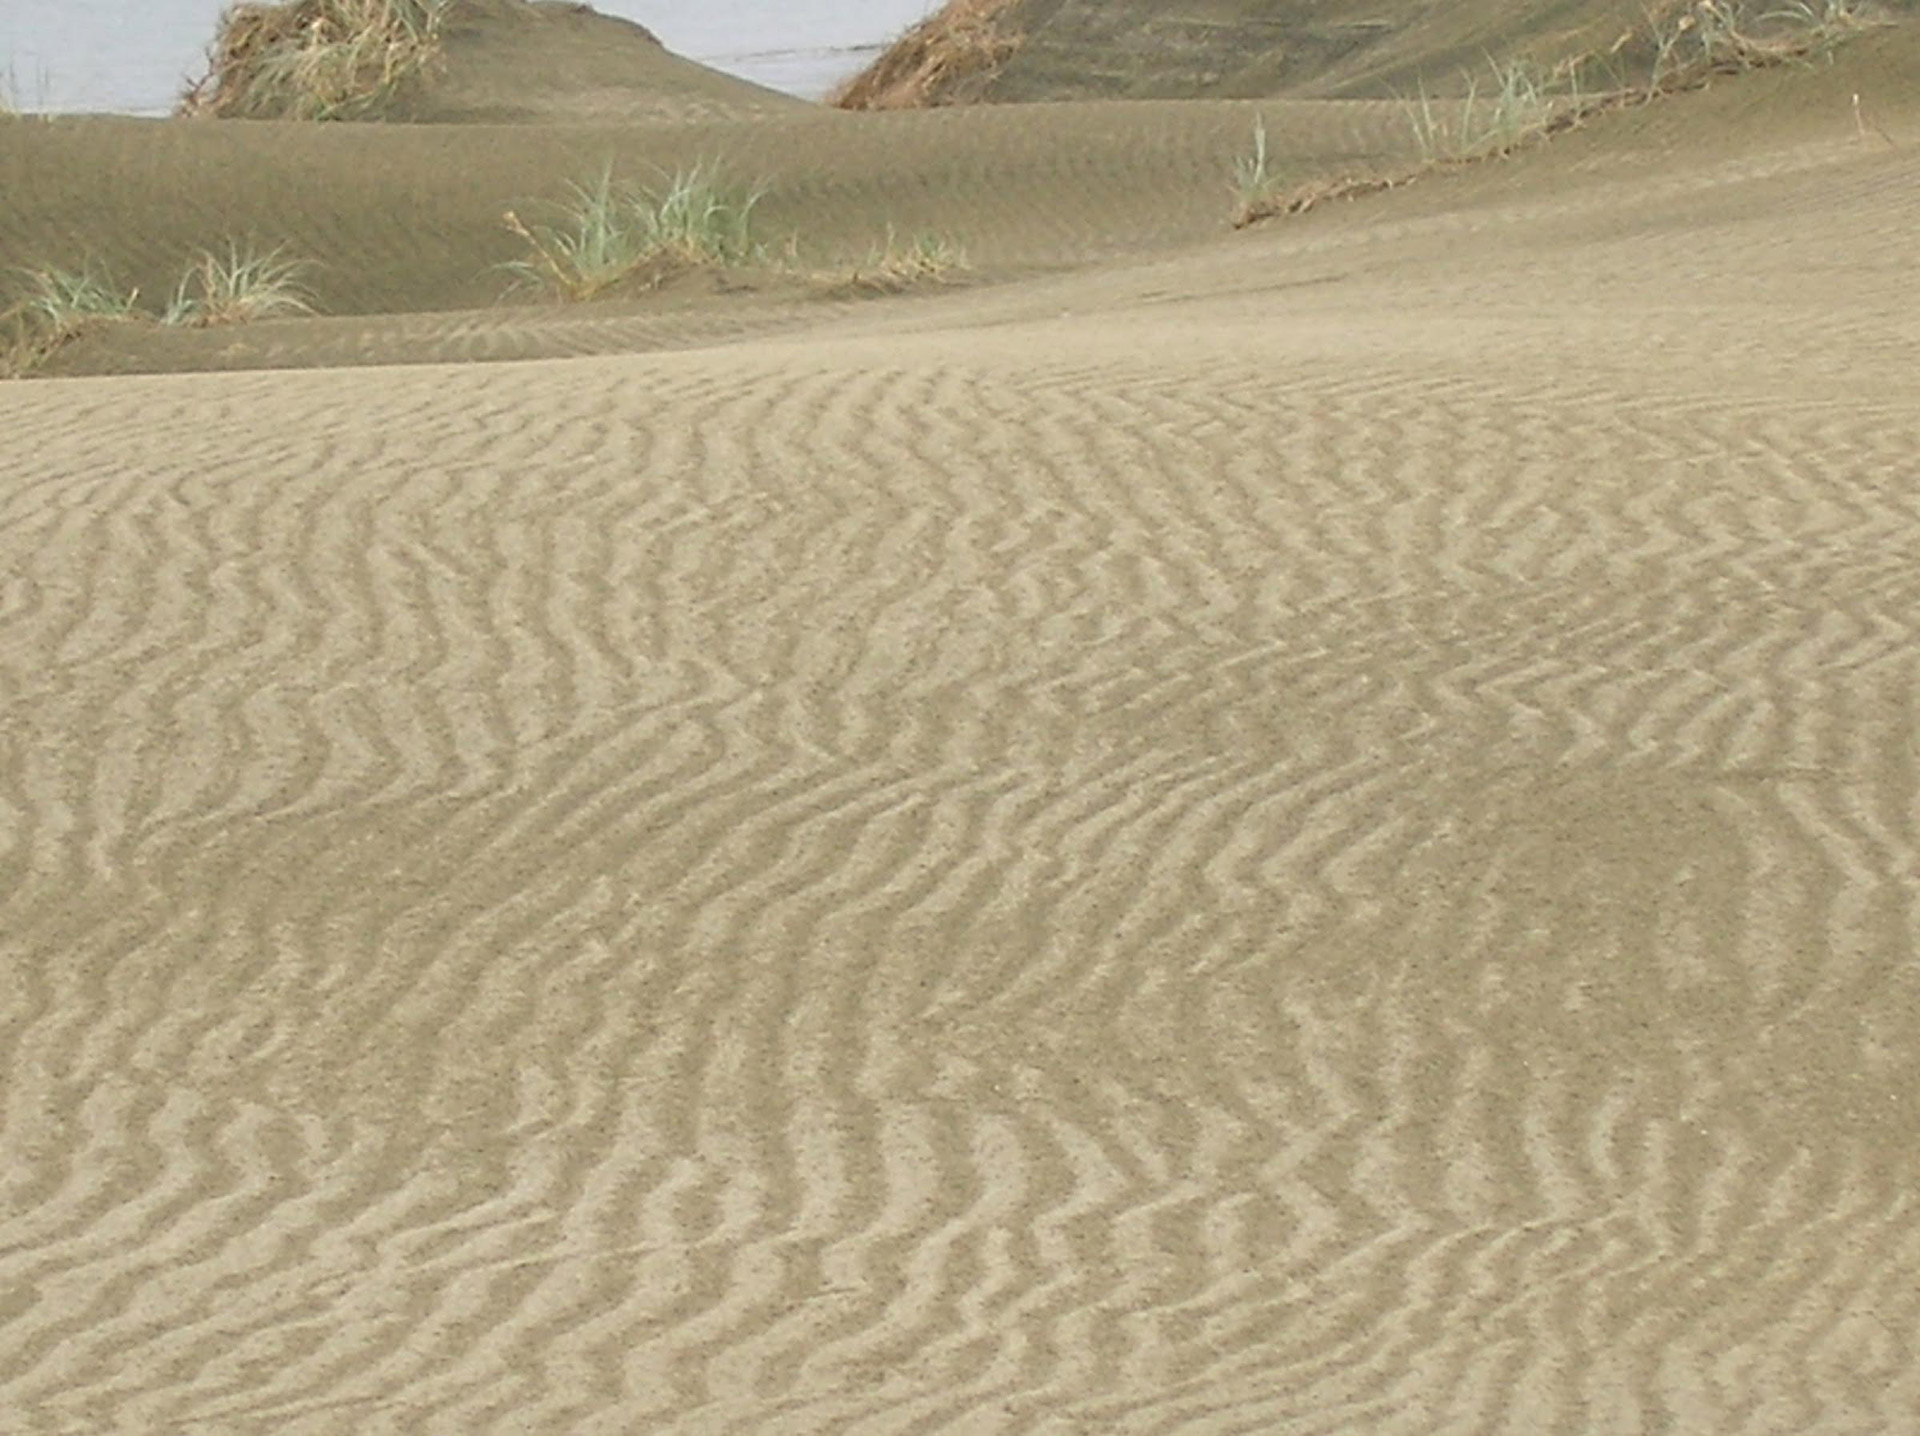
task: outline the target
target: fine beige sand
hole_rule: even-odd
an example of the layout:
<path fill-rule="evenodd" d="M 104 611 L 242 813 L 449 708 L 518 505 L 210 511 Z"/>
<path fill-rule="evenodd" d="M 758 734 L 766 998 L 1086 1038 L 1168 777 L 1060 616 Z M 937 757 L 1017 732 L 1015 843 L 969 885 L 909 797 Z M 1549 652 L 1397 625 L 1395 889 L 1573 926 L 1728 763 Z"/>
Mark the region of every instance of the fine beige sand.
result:
<path fill-rule="evenodd" d="M 1920 1431 L 1920 95 L 1920 36 L 1890 28 L 1835 55 L 1604 118 L 1537 151 L 1233 234 L 1224 172 L 1256 108 L 1171 101 L 844 116 L 807 109 L 496 128 L 0 123 L 0 260 L 23 264 L 76 235 L 160 276 L 215 216 L 317 255 L 328 318 L 82 340 L 42 379 L 0 385 L 0 1431 L 21 1436 L 1000 1436 L 1876 1435 Z M 615 142 L 671 164 L 721 145 L 772 178 L 771 213 L 851 245 L 889 217 L 961 231 L 980 267 L 967 285 L 874 302 L 694 285 L 584 308 L 493 303 L 499 202 Z M 1395 121 L 1375 104 L 1266 104 L 1275 141 L 1331 162 L 1392 151 Z M 197 183 L 138 186 L 160 152 Z"/>

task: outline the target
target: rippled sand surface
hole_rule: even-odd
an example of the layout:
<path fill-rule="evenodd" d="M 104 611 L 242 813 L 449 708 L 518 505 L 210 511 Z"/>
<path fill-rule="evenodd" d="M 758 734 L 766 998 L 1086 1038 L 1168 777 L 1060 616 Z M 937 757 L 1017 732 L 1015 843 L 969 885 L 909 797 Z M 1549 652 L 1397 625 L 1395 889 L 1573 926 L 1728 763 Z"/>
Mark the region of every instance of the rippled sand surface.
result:
<path fill-rule="evenodd" d="M 1740 130 L 1699 148 L 1649 120 L 1646 164 L 1614 164 L 1608 141 L 1189 249 L 658 353 L 459 365 L 62 380 L 0 388 L 0 1422 L 7 1433 L 474 1433 L 1894 1433 L 1920 1429 L 1920 298 L 1920 127 L 1864 139 L 1841 110 L 1819 127 Z"/>

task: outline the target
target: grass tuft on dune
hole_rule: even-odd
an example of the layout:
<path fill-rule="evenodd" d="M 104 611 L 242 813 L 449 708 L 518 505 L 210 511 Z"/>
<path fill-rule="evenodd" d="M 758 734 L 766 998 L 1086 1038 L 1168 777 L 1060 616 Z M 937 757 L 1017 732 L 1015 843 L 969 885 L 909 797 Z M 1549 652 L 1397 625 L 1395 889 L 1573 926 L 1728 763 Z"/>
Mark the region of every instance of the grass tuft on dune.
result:
<path fill-rule="evenodd" d="M 967 85 L 985 85 L 1020 46 L 1020 37 L 1006 22 L 1017 0 L 950 0 L 941 9 L 911 28 L 873 64 L 831 94 L 828 103 L 849 110 L 903 109 L 965 100 Z"/>
<path fill-rule="evenodd" d="M 1567 111 L 1577 112 L 1582 102 L 1577 77 L 1545 76 L 1525 61 L 1489 61 L 1492 85 L 1483 90 L 1478 75 L 1469 78 L 1465 96 L 1453 102 L 1438 101 L 1422 87 L 1414 100 L 1405 102 L 1414 139 L 1423 160 L 1430 164 L 1467 161 L 1506 154 L 1549 132 L 1557 115 Z"/>
<path fill-rule="evenodd" d="M 1318 178 L 1305 184 L 1285 185 L 1269 169 L 1264 131 L 1257 127 L 1252 150 L 1235 164 L 1236 229 L 1276 216 L 1301 214 L 1331 200 L 1355 198 L 1412 183 L 1423 174 L 1451 166 L 1504 157 L 1577 126 L 1594 115 L 1702 87 L 1720 76 L 1817 60 L 1876 21 L 1874 14 L 1852 0 L 1684 0 L 1647 13 L 1644 24 L 1625 33 L 1607 51 L 1569 57 L 1547 72 L 1524 60 L 1488 61 L 1492 84 L 1483 88 L 1479 75 L 1466 76 L 1463 96 L 1441 101 L 1424 87 L 1402 102 L 1421 162 L 1407 171 Z"/>
<path fill-rule="evenodd" d="M 104 325 L 137 320 L 144 317 L 137 308 L 138 289 L 121 289 L 107 272 L 89 264 L 76 271 L 52 267 L 18 271 L 25 282 L 25 296 L 0 312 L 0 379 L 20 378 L 41 367 L 53 353 L 88 330 Z"/>
<path fill-rule="evenodd" d="M 511 209 L 503 217 L 505 225 L 528 247 L 528 255 L 501 266 L 515 278 L 514 290 L 536 290 L 569 300 L 584 300 L 638 277 L 656 283 L 672 270 L 690 267 L 732 268 L 752 262 L 760 253 L 752 234 L 752 217 L 763 191 L 729 184 L 718 165 L 700 164 L 674 174 L 660 187 L 646 188 L 616 183 L 609 163 L 592 183 L 570 183 L 571 201 L 559 206 L 555 223 L 530 225 Z"/>
<path fill-rule="evenodd" d="M 950 284 L 972 269 L 965 247 L 947 236 L 929 230 L 903 235 L 890 223 L 882 241 L 870 247 L 865 256 L 843 269 L 815 273 L 810 277 L 815 286 L 827 294 L 875 296 L 901 293 L 913 288 Z"/>
<path fill-rule="evenodd" d="M 211 327 L 242 323 L 257 319 L 311 313 L 314 306 L 299 280 L 306 267 L 301 261 L 287 258 L 279 248 L 264 252 L 229 241 L 224 252 L 202 251 L 182 278 L 161 318 L 163 324 Z"/>
<path fill-rule="evenodd" d="M 132 317 L 137 311 L 138 289 L 121 290 L 108 274 L 89 264 L 76 272 L 52 267 L 24 272 L 29 292 L 19 306 L 22 313 L 36 321 L 50 333 L 63 338 L 96 323 Z"/>
<path fill-rule="evenodd" d="M 1643 44 L 1651 47 L 1654 59 L 1646 93 L 1696 87 L 1715 76 L 1802 62 L 1819 57 L 1873 21 L 1863 5 L 1854 0 L 1694 0 L 1652 15 Z M 1636 38 L 1629 33 L 1614 49 L 1631 47 Z"/>
<path fill-rule="evenodd" d="M 442 25 L 453 0 L 284 0 L 283 4 L 244 0 L 224 11 L 209 53 L 207 74 L 188 87 L 177 109 L 182 116 L 226 118 L 337 119 L 372 117 L 408 83 L 426 71 L 440 54 Z"/>
<path fill-rule="evenodd" d="M 190 263 L 165 307 L 156 313 L 139 307 L 140 290 L 119 288 L 107 271 L 90 263 L 75 271 L 52 266 L 18 270 L 24 282 L 25 295 L 0 313 L 0 378 L 19 378 L 41 367 L 54 353 L 79 336 L 107 325 L 155 323 L 171 327 L 205 328 L 315 312 L 314 305 L 299 279 L 308 266 L 278 249 L 265 250 L 230 240 L 223 251 L 202 250 Z"/>

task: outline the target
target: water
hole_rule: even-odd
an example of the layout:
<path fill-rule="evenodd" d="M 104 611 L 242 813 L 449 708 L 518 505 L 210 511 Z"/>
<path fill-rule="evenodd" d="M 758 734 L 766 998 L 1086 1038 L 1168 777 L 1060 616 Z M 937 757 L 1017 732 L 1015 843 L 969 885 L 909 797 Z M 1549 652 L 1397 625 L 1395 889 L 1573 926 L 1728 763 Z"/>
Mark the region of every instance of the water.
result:
<path fill-rule="evenodd" d="M 21 108 L 161 114 L 169 111 L 185 79 L 196 72 L 225 0 L 0 0 L 0 85 Z M 594 8 L 643 23 L 674 51 L 768 86 L 815 99 L 868 60 L 886 40 L 936 7 L 937 0 L 600 0 Z"/>

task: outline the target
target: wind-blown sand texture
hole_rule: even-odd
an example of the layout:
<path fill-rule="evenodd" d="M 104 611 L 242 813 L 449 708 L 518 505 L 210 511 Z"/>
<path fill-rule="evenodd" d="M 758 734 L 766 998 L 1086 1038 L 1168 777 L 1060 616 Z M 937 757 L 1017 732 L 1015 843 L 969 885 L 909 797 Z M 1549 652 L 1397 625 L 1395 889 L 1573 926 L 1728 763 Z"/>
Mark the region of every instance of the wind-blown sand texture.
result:
<path fill-rule="evenodd" d="M 893 171 L 858 115 L 808 149 L 809 113 L 754 131 L 795 215 L 980 204 L 970 242 L 1015 281 L 867 306 L 709 293 L 624 306 L 380 314 L 382 248 L 370 250 L 361 311 L 205 336 L 149 360 L 290 362 L 308 334 L 325 369 L 62 378 L 0 387 L 0 1430 L 25 1436 L 880 1433 L 1901 1433 L 1920 1419 L 1920 296 L 1911 271 L 1920 210 L 1920 45 L 1904 30 L 1866 37 L 1824 69 L 1767 74 L 1615 117 L 1516 159 L 1231 236 L 1221 169 L 1187 168 L 1244 124 L 1168 106 L 1163 139 L 1074 165 L 1061 133 L 973 114 L 871 117 L 920 149 Z M 0 125 L 8 181 L 58 187 L 33 145 L 220 145 L 265 176 L 274 128 L 198 131 Z M 375 190 L 450 131 L 329 130 Z M 311 253 L 372 222 L 340 190 L 338 225 L 314 196 L 282 215 Z M 146 234 L 107 226 L 130 261 L 186 232 L 159 196 Z M 459 228 L 427 191 L 421 247 Z M 472 167 L 513 162 L 481 131 Z"/>

